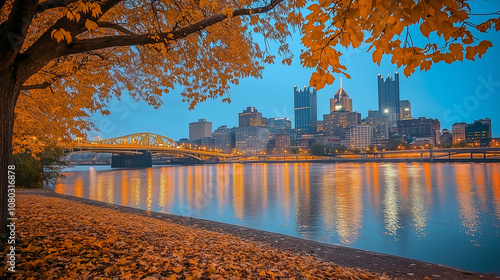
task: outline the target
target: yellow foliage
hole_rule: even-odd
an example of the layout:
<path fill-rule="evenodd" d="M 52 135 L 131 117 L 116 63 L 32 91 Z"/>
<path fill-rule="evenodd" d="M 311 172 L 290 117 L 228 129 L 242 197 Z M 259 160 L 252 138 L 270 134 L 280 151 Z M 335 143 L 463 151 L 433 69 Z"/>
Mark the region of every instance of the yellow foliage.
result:
<path fill-rule="evenodd" d="M 342 53 L 338 52 L 325 53 L 327 47 L 335 48 L 339 46 L 357 48 L 363 43 L 368 43 L 368 50 L 372 52 L 372 60 L 380 65 L 383 54 L 390 55 L 392 63 L 404 68 L 404 74 L 408 76 L 412 74 L 417 67 L 426 71 L 435 63 L 442 61 L 449 63 L 459 60 L 463 60 L 465 47 L 465 58 L 474 60 L 475 56 L 481 57 L 491 45 L 490 41 L 485 40 L 474 46 L 475 40 L 470 27 L 477 27 L 478 31 L 485 32 L 494 27 L 496 31 L 500 30 L 500 18 L 494 18 L 488 19 L 483 23 L 476 25 L 467 22 L 471 10 L 466 0 L 422 1 L 407 0 L 393 1 L 376 1 L 368 0 L 346 1 L 331 1 L 325 0 L 308 6 L 309 13 L 306 17 L 302 30 L 304 34 L 302 42 L 307 49 L 300 55 L 302 65 L 316 70 L 311 76 L 310 85 L 319 88 L 331 83 L 332 79 L 325 75 L 320 75 L 321 71 L 343 73 L 344 67 L 338 61 Z M 414 45 L 412 38 L 417 33 L 433 41 L 423 46 Z M 324 54 L 328 59 L 319 59 Z M 438 42 L 443 45 L 437 47 Z M 328 65 L 323 64 L 328 60 Z M 414 24 L 417 28 L 412 28 Z"/>

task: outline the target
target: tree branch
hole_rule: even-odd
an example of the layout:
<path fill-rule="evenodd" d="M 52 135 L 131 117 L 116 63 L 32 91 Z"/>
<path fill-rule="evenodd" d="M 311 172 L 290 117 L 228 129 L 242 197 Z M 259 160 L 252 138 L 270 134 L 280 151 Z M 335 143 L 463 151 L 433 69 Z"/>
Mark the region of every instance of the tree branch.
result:
<path fill-rule="evenodd" d="M 49 82 L 45 82 L 41 84 L 27 85 L 25 85 L 21 86 L 21 90 L 25 90 L 40 89 L 44 89 L 48 87 L 50 87 L 51 84 Z"/>
<path fill-rule="evenodd" d="M 46 0 L 46 1 L 39 3 L 37 7 L 36 12 L 38 14 L 50 9 L 62 7 L 65 7 L 70 4 L 79 1 L 77 0 Z"/>
<path fill-rule="evenodd" d="M 118 24 L 113 23 L 109 22 L 97 22 L 98 27 L 107 28 L 113 29 L 125 34 L 132 35 L 136 35 L 135 33 L 123 27 Z"/>
<path fill-rule="evenodd" d="M 173 31 L 156 34 L 124 35 L 109 36 L 96 38 L 76 40 L 56 55 L 58 56 L 62 56 L 112 47 L 124 46 L 143 45 L 160 43 L 165 41 L 172 41 L 184 38 L 189 35 L 214 25 L 228 18 L 228 16 L 221 13 L 200 21 L 189 26 Z M 233 17 L 255 14 L 264 13 L 269 11 L 285 0 L 272 0 L 268 5 L 252 9 L 238 9 L 233 12 Z"/>
<path fill-rule="evenodd" d="M 20 82 L 23 83 L 30 77 L 41 69 L 52 60 L 61 56 L 56 54 L 62 49 L 65 49 L 66 47 L 64 42 L 59 43 L 54 40 L 51 35 L 52 31 L 62 28 L 65 30 L 70 32 L 73 37 L 86 31 L 85 23 L 87 18 L 95 21 L 99 19 L 94 17 L 90 12 L 81 16 L 81 20 L 77 22 L 70 20 L 64 16 L 58 20 L 49 28 L 25 51 L 17 56 L 19 70 L 17 73 L 17 77 Z M 100 17 L 123 0 L 108 0 L 100 6 L 102 13 Z M 68 1 L 66 0 L 45 0 L 48 1 Z"/>
<path fill-rule="evenodd" d="M 13 62 L 21 47 L 25 39 L 28 28 L 30 25 L 35 12 L 38 0 L 16 0 L 11 9 L 8 19 L 0 24 L 0 65 L 9 65 Z"/>

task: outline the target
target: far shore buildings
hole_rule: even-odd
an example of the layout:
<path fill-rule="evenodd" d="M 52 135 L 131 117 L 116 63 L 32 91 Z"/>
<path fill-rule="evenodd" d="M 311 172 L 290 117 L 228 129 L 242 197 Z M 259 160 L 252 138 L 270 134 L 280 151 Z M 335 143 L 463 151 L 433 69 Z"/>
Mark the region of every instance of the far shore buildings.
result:
<path fill-rule="evenodd" d="M 239 127 L 235 129 L 235 147 L 238 151 L 242 151 L 246 153 L 254 154 L 258 154 L 259 152 L 266 151 L 269 139 L 269 129 L 264 127 L 252 126 L 248 126 L 246 127 Z"/>
<path fill-rule="evenodd" d="M 214 139 L 214 144 L 216 149 L 220 149 L 222 152 L 229 153 L 232 151 L 234 140 L 234 131 L 233 131 L 225 125 L 219 127 L 213 132 L 212 136 Z"/>
<path fill-rule="evenodd" d="M 486 118 L 482 119 L 476 120 L 472 123 L 459 122 L 452 125 L 452 134 L 453 144 L 456 145 L 461 143 L 465 143 L 469 146 L 478 146 L 485 147 L 491 145 L 492 136 L 491 125 L 491 119 Z"/>
<path fill-rule="evenodd" d="M 267 119 L 262 116 L 262 113 L 258 112 L 258 110 L 254 107 L 250 106 L 246 108 L 248 109 L 243 110 L 243 112 L 238 114 L 238 119 L 239 127 L 267 127 L 268 122 Z"/>
<path fill-rule="evenodd" d="M 408 143 L 415 144 L 419 146 L 428 144 L 434 147 L 439 146 L 441 137 L 440 121 L 436 119 L 422 117 L 415 119 L 401 120 L 397 122 L 398 134 L 404 137 Z"/>
<path fill-rule="evenodd" d="M 199 119 L 197 122 L 193 122 L 189 123 L 189 141 L 193 141 L 201 139 L 205 137 L 211 137 L 212 135 L 212 124 L 211 122 L 207 122 L 206 119 Z"/>
<path fill-rule="evenodd" d="M 349 148 L 353 149 L 357 149 L 364 150 L 368 148 L 372 145 L 373 133 L 373 127 L 370 125 L 363 124 L 365 125 L 352 125 L 347 133 L 347 138 L 349 142 Z"/>
<path fill-rule="evenodd" d="M 305 86 L 303 89 L 298 89 L 296 85 L 294 88 L 294 105 L 295 127 L 297 134 L 301 135 L 306 134 L 315 134 L 317 130 L 317 94 L 315 88 L 309 88 Z"/>
<path fill-rule="evenodd" d="M 330 113 L 334 112 L 335 111 L 345 111 L 352 112 L 352 100 L 342 86 L 342 78 L 340 78 L 340 87 L 334 95 L 334 97 L 330 99 Z"/>
<path fill-rule="evenodd" d="M 400 99 L 399 80 L 399 76 L 398 72 L 395 72 L 394 80 L 389 74 L 385 80 L 380 73 L 378 75 L 378 92 L 379 112 L 387 115 L 389 127 L 394 127 L 397 125 L 397 121 L 400 120 Z"/>
<path fill-rule="evenodd" d="M 399 75 L 396 71 L 393 78 L 389 75 L 385 79 L 378 73 L 378 110 L 369 110 L 366 118 L 361 119 L 361 114 L 353 110 L 353 101 L 343 86 L 340 78 L 340 86 L 329 101 L 329 112 L 319 121 L 317 117 L 317 93 L 315 88 L 305 86 L 301 89 L 294 87 L 294 129 L 289 118 L 280 116 L 268 118 L 251 105 L 238 114 L 238 127 L 229 128 L 224 124 L 212 132 L 212 123 L 202 119 L 189 124 L 189 139 L 180 139 L 179 144 L 212 147 L 226 153 L 236 151 L 248 154 L 282 154 L 294 151 L 306 151 L 315 143 L 333 148 L 342 146 L 346 148 L 364 150 L 371 147 L 386 149 L 398 143 L 414 144 L 413 148 L 434 147 L 473 146 L 477 147 L 500 145 L 499 141 L 492 137 L 491 122 L 489 118 L 476 120 L 471 123 L 462 122 L 453 124 L 451 130 L 441 128 L 439 120 L 425 117 L 413 118 L 410 100 L 400 100 Z"/>
<path fill-rule="evenodd" d="M 465 138 L 469 146 L 476 146 L 485 147 L 489 145 L 491 141 L 492 137 L 491 126 L 491 119 L 488 118 L 476 120 L 472 123 L 466 125 L 465 132 Z"/>
<path fill-rule="evenodd" d="M 409 100 L 401 100 L 400 103 L 400 120 L 402 120 L 413 119 L 413 117 L 411 115 L 411 104 Z"/>
<path fill-rule="evenodd" d="M 466 141 L 465 136 L 465 129 L 467 124 L 464 122 L 459 122 L 461 123 L 456 123 L 452 125 L 452 134 L 453 144 L 458 144 L 461 142 Z"/>

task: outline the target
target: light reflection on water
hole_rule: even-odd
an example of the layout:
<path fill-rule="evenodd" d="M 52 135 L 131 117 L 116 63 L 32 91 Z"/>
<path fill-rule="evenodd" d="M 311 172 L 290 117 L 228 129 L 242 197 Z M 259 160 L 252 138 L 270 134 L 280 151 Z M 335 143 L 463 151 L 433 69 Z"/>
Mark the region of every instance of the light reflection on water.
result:
<path fill-rule="evenodd" d="M 181 166 L 166 166 L 142 169 L 130 169 L 112 170 L 108 167 L 75 167 L 67 170 L 67 178 L 61 180 L 54 188 L 55 192 L 154 211 L 190 216 L 219 221 L 326 242 L 444 264 L 478 272 L 500 272 L 500 164 L 460 163 L 453 164 L 429 163 L 368 163 L 360 164 L 263 163 L 251 164 Z"/>

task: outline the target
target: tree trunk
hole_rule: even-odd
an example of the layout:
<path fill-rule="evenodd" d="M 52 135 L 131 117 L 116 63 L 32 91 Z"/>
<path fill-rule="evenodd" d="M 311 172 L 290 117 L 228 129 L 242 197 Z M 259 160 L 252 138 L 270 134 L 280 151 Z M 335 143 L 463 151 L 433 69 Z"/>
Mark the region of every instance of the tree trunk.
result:
<path fill-rule="evenodd" d="M 11 163 L 12 144 L 14 121 L 14 110 L 16 102 L 20 92 L 20 85 L 16 84 L 15 71 L 3 70 L 0 73 L 0 208 L 0 241 L 7 237 L 8 199 L 8 167 Z"/>

